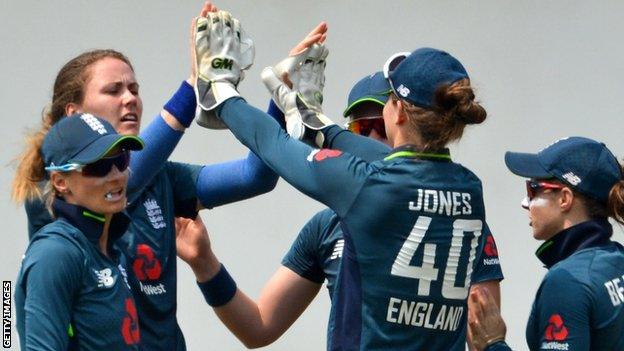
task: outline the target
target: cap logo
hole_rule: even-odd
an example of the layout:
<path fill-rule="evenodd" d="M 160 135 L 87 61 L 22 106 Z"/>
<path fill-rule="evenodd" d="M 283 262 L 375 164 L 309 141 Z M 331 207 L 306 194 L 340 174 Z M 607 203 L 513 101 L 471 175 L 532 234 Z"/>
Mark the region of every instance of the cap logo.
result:
<path fill-rule="evenodd" d="M 90 114 L 82 114 L 80 117 L 92 130 L 97 132 L 102 135 L 107 133 L 107 131 L 105 127 L 97 118 Z"/>
<path fill-rule="evenodd" d="M 403 97 L 407 97 L 410 93 L 410 89 L 406 87 L 402 84 L 397 88 L 397 92 Z"/>
<path fill-rule="evenodd" d="M 572 185 L 575 186 L 582 182 L 581 178 L 576 175 L 572 172 L 569 172 L 562 175 L 562 177 Z"/>

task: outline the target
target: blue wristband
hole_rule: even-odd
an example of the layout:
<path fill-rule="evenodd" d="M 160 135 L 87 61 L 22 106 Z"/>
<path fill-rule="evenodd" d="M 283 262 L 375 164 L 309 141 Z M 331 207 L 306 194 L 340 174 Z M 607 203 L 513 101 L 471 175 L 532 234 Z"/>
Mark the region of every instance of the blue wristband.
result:
<path fill-rule="evenodd" d="M 179 88 L 176 92 L 164 106 L 163 108 L 177 119 L 180 124 L 187 128 L 190 126 L 194 118 L 197 104 L 193 87 L 187 82 L 183 81 Z"/>
<path fill-rule="evenodd" d="M 203 283 L 197 283 L 207 303 L 213 307 L 219 307 L 228 303 L 234 296 L 237 290 L 237 286 L 235 282 L 222 264 L 219 271 L 212 279 L 211 279 Z"/>
<path fill-rule="evenodd" d="M 504 340 L 501 340 L 487 346 L 484 350 L 485 351 L 500 351 L 511 350 Z"/>

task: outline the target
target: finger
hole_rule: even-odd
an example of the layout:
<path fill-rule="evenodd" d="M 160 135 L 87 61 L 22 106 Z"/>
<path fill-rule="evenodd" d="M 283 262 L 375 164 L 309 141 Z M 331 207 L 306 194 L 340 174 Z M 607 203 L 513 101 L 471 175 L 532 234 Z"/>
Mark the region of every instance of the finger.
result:
<path fill-rule="evenodd" d="M 219 17 L 225 29 L 225 27 L 232 28 L 232 18 L 230 13 L 226 11 L 221 11 L 219 12 L 220 16 Z"/>
<path fill-rule="evenodd" d="M 327 34 L 325 33 L 324 32 L 321 36 L 321 37 L 318 41 L 319 44 L 323 44 L 325 41 L 327 37 Z"/>
<path fill-rule="evenodd" d="M 295 56 L 303 52 L 304 51 L 321 38 L 321 34 L 315 34 L 315 35 L 307 37 L 304 39 L 299 43 L 290 51 L 289 56 Z"/>
<path fill-rule="evenodd" d="M 212 5 L 208 0 L 207 2 L 205 2 L 200 12 L 199 16 L 201 17 L 205 17 L 209 11 L 209 10 Z"/>
<path fill-rule="evenodd" d="M 232 29 L 239 41 L 240 41 L 241 37 L 241 28 L 240 21 L 234 18 L 232 20 Z"/>
<path fill-rule="evenodd" d="M 324 22 L 320 22 L 306 37 L 314 36 L 318 34 L 322 34 L 326 33 L 327 29 L 327 24 Z"/>

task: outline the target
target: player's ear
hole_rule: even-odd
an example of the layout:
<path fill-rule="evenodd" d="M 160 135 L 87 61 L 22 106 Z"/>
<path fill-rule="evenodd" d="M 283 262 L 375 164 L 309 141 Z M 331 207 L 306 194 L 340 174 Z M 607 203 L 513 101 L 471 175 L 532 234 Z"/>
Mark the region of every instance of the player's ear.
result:
<path fill-rule="evenodd" d="M 404 109 L 404 105 L 402 101 L 399 99 L 393 99 L 397 105 L 395 106 L 397 107 L 396 111 L 397 111 L 395 119 L 395 124 L 400 125 L 408 121 L 408 117 L 407 114 Z"/>
<path fill-rule="evenodd" d="M 558 204 L 562 211 L 566 212 L 570 210 L 572 207 L 575 197 L 573 192 L 570 188 L 566 187 L 565 187 L 560 190 L 560 195 L 558 199 Z"/>

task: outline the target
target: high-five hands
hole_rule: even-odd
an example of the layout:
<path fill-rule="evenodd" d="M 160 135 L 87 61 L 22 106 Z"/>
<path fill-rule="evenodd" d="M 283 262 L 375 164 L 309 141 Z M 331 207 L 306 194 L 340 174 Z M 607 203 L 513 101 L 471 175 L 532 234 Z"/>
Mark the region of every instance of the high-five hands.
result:
<path fill-rule="evenodd" d="M 237 90 L 237 86 L 244 77 L 244 71 L 250 68 L 254 61 L 255 53 L 253 41 L 246 34 L 242 28 L 239 21 L 231 16 L 229 12 L 223 11 L 208 12 L 206 17 L 198 17 L 194 19 L 193 31 L 194 35 L 194 51 L 193 56 L 197 74 L 195 89 L 198 104 L 200 111 L 197 121 L 199 125 L 211 129 L 225 129 L 226 127 L 216 115 L 214 109 L 227 99 L 236 96 L 240 96 Z"/>
<path fill-rule="evenodd" d="M 287 132 L 293 137 L 315 146 L 323 147 L 324 138 L 321 129 L 334 123 L 323 114 L 322 107 L 325 77 L 324 73 L 328 51 L 323 43 L 326 36 L 327 27 L 325 23 L 321 23 L 290 51 L 290 55 L 273 67 L 268 67 L 263 70 L 261 75 L 264 83 L 276 104 L 285 113 Z"/>

